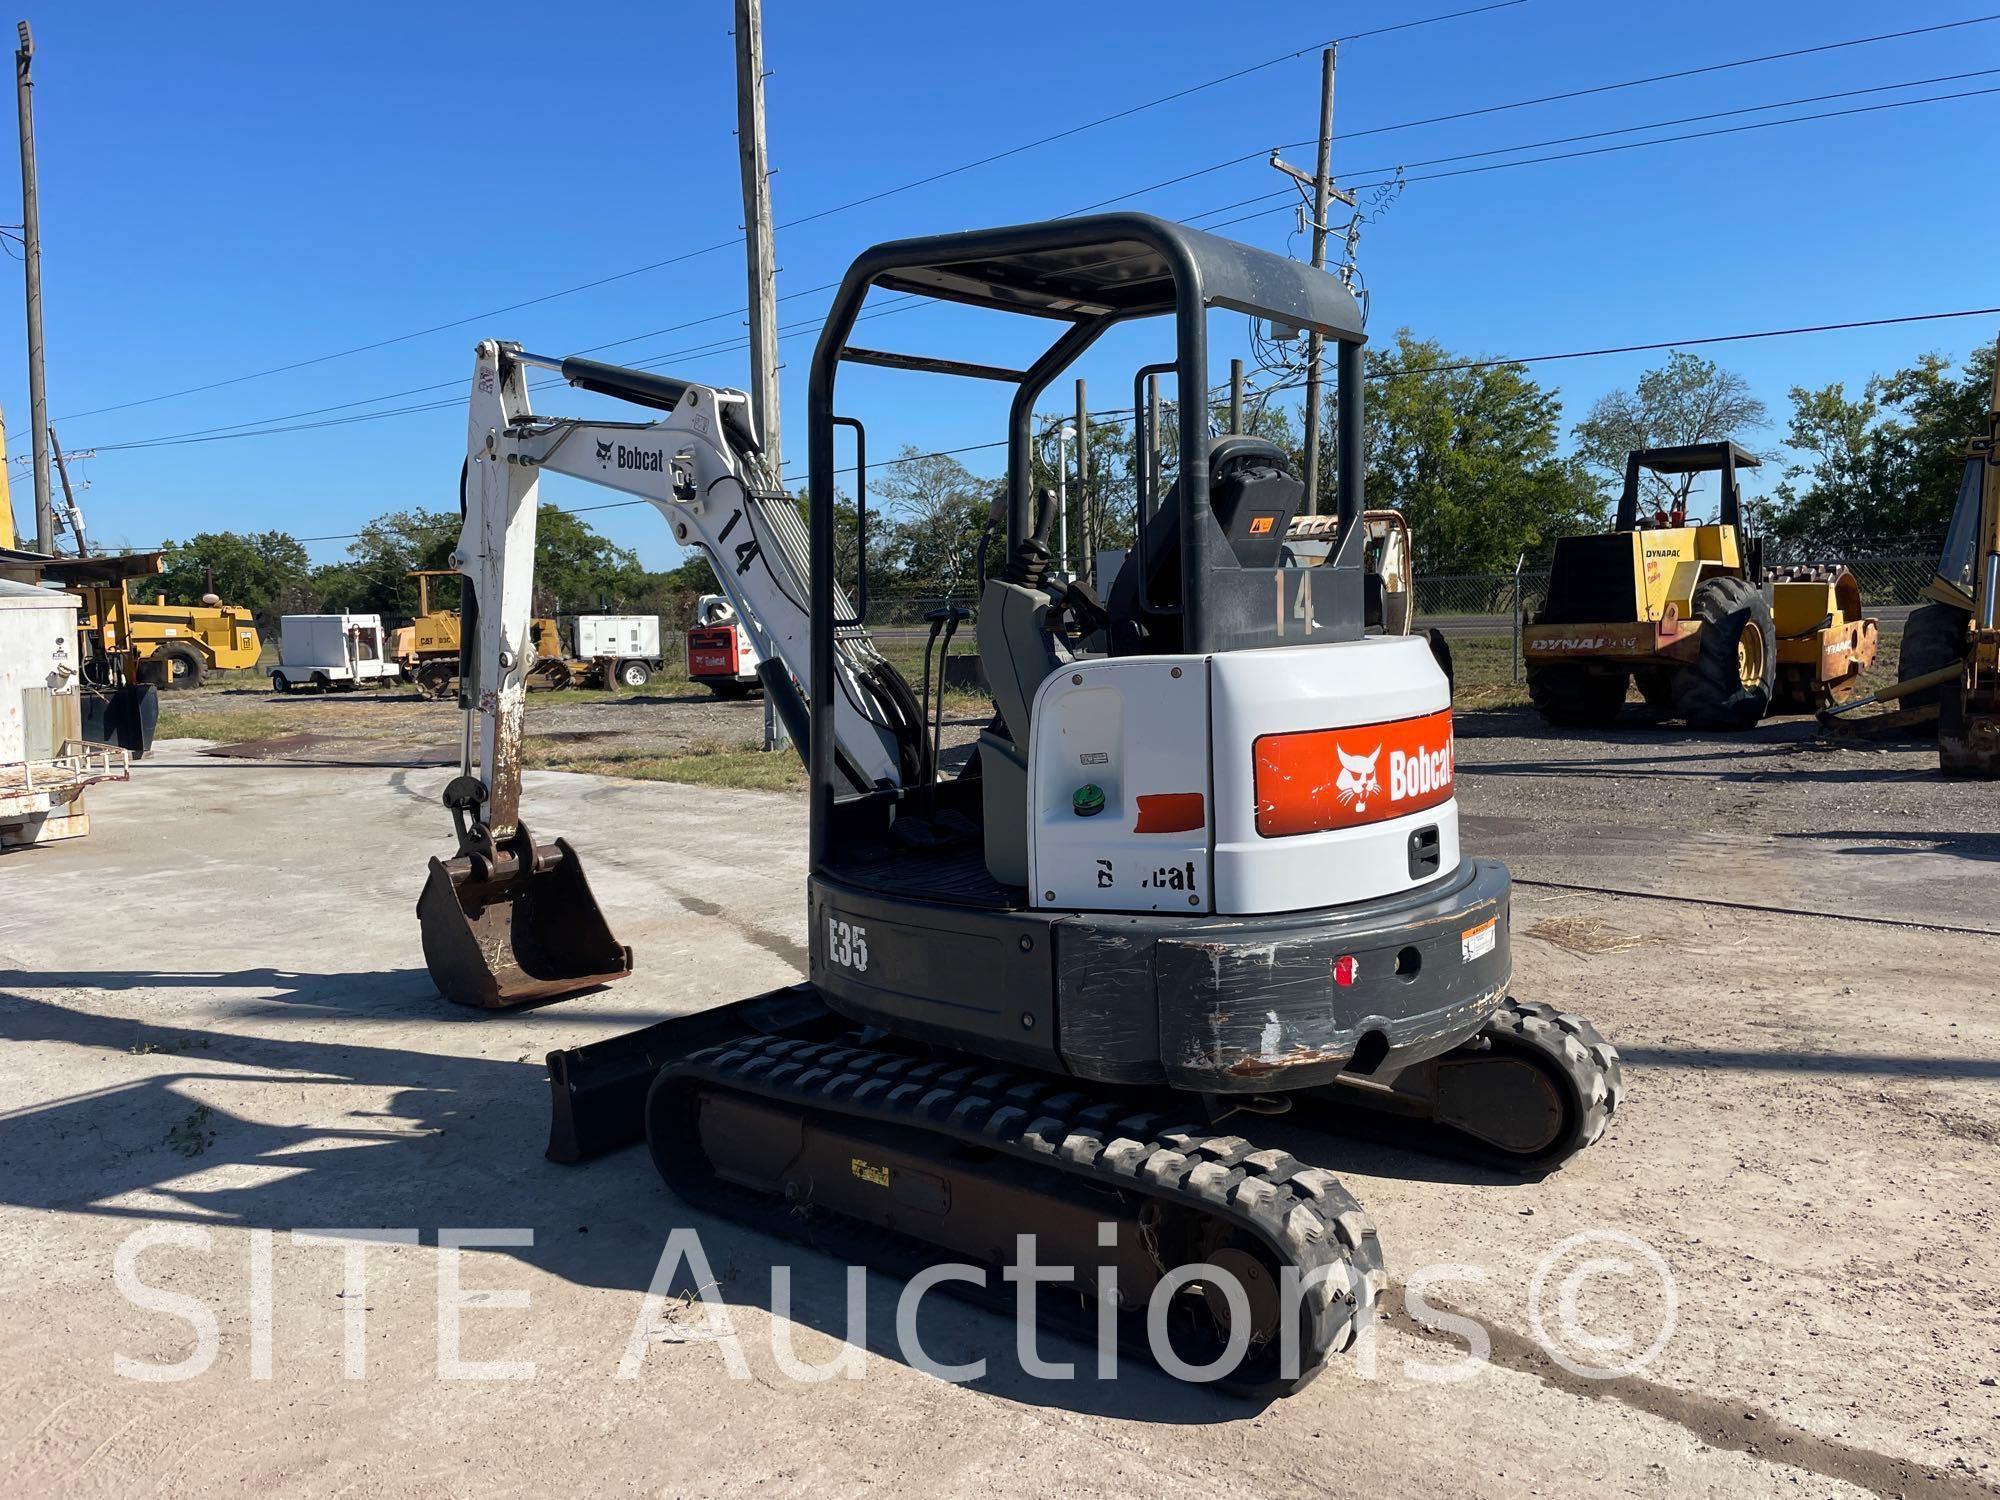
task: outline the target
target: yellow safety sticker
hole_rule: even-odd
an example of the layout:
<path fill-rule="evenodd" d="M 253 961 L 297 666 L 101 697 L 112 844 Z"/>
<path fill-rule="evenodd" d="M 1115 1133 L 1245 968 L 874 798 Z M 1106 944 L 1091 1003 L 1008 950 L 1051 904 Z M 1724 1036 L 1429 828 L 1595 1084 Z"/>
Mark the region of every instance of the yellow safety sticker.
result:
<path fill-rule="evenodd" d="M 1497 938 L 1497 916 L 1461 932 L 1461 946 L 1462 962 L 1470 962 L 1489 953 L 1494 949 Z"/>
<path fill-rule="evenodd" d="M 859 1179 L 881 1187 L 888 1187 L 890 1183 L 890 1168 L 873 1165 L 859 1158 L 852 1158 L 850 1164 L 852 1174 Z"/>

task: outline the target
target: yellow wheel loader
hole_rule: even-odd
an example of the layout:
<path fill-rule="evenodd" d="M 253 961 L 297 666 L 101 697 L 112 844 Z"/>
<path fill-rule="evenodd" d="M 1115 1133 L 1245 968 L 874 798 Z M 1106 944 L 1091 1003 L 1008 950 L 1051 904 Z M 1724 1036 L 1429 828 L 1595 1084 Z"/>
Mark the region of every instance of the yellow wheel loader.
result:
<path fill-rule="evenodd" d="M 1985 433 L 1968 442 L 1961 481 L 1938 569 L 1906 624 L 1899 659 L 1900 682 L 1882 692 L 1846 703 L 1821 714 L 1821 726 L 1832 734 L 1871 737 L 1936 733 L 1942 773 L 1987 778 L 2000 776 L 2000 625 L 1996 625 L 1996 608 L 2000 608 L 2000 370 L 1996 368 Z M 1898 706 L 1877 715 L 1862 712 L 1886 703 Z"/>
<path fill-rule="evenodd" d="M 1878 648 L 1878 622 L 1862 616 L 1859 585 L 1842 565 L 1763 569 L 1760 546 L 1743 538 L 1737 471 L 1760 461 L 1732 442 L 1633 451 L 1629 456 L 1615 526 L 1609 533 L 1557 540 L 1544 609 L 1523 630 L 1523 652 L 1532 702 L 1546 722 L 1565 727 L 1608 725 L 1617 719 L 1634 684 L 1657 719 L 1677 718 L 1698 729 L 1751 728 L 1770 712 L 1810 712 L 1848 697 Z M 1721 476 L 1718 520 L 1690 525 L 1683 502 L 1642 515 L 1639 493 L 1644 476 L 1710 473 Z"/>

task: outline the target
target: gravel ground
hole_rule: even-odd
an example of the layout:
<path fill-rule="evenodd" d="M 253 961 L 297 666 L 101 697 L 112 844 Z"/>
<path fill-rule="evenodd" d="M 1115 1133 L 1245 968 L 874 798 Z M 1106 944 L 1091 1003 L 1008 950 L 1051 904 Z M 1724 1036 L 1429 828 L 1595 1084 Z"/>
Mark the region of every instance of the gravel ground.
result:
<path fill-rule="evenodd" d="M 894 1281 L 869 1276 L 863 1378 L 800 1382 L 777 1365 L 777 1337 L 806 1361 L 832 1359 L 848 1327 L 839 1265 L 685 1209 L 636 1149 L 575 1169 L 545 1163 L 543 1053 L 795 979 L 805 942 L 801 798 L 534 771 L 526 780 L 538 827 L 570 836 L 637 971 L 611 990 L 525 1013 L 468 1014 L 441 1003 L 424 975 L 410 899 L 447 834 L 436 799 L 447 769 L 214 760 L 173 744 L 93 799 L 90 837 L 0 861 L 0 1376 L 0 1493 L 47 1495 L 593 1494 L 1260 1497 L 1316 1494 L 1993 1497 L 2000 1466 L 1999 934 L 1969 932 L 1987 904 L 1959 838 L 1960 792 L 1921 775 L 1921 756 L 1858 763 L 1937 816 L 1908 825 L 1944 847 L 1887 851 L 1698 818 L 1813 755 L 1776 752 L 1783 726 L 1719 745 L 1616 734 L 1558 747 L 1507 715 L 1466 716 L 1467 846 L 1515 869 L 1514 984 L 1520 995 L 1593 1017 L 1624 1051 L 1628 1094 L 1604 1139 L 1553 1178 L 1525 1184 L 1382 1143 L 1326 1138 L 1317 1149 L 1378 1222 L 1397 1290 L 1372 1363 L 1349 1355 L 1298 1396 L 1260 1408 L 1140 1373 L 1094 1381 L 1086 1352 L 1044 1342 L 1043 1357 L 1078 1359 L 1081 1379 L 1050 1383 L 1020 1369 L 1007 1321 L 931 1297 L 923 1324 L 933 1358 L 990 1362 L 969 1386 L 935 1381 L 897 1356 Z M 691 1308 L 670 1314 L 630 1380 L 617 1373 L 669 1230 L 698 1230 L 749 1363 L 734 1379 Z M 1570 1376 L 1538 1339 L 1532 1282 L 1547 1267 L 1547 1325 L 1570 1285 L 1584 1332 L 1639 1353 L 1674 1314 L 1659 1356 L 1639 1372 L 1599 1381 Z M 443 1378 L 444 1227 L 515 1225 L 533 1237 L 465 1254 L 462 1358 L 533 1362 L 532 1378 Z M 342 1250 L 291 1238 L 312 1226 L 405 1226 L 421 1241 L 368 1249 L 365 1288 L 344 1281 Z M 1466 1369 L 1466 1327 L 1426 1337 L 1394 1308 L 1428 1267 L 1431 1304 L 1477 1320 L 1492 1358 Z M 1631 1234 L 1660 1256 L 1675 1287 L 1606 1265 L 1640 1256 L 1578 1235 Z M 150 1302 L 120 1295 L 113 1268 L 130 1235 L 166 1233 L 135 1262 Z M 119 1372 L 116 1356 L 162 1365 L 197 1356 L 190 1379 L 147 1382 Z M 258 1366 L 257 1257 L 273 1268 L 267 1364 Z M 215 1359 L 203 1364 L 187 1306 L 218 1318 Z M 793 1269 L 790 1317 L 778 1314 L 771 1268 Z M 1823 888 L 1842 893 L 1842 912 L 1793 910 Z M 1595 769 L 1614 785 L 1578 796 L 1570 777 Z M 360 1329 L 366 1375 L 349 1374 L 348 1330 Z M 1951 932 L 1882 919 L 1893 903 Z"/>
<path fill-rule="evenodd" d="M 1798 835 L 1858 835 L 1870 842 L 2000 856 L 2000 834 L 1995 833 L 1993 784 L 1939 776 L 1934 743 L 1834 745 L 1821 740 L 1811 718 L 1774 719 L 1740 735 L 1717 735 L 1641 725 L 1639 713 L 1627 710 L 1633 726 L 1597 731 L 1552 731 L 1529 709 L 1462 712 L 1455 718 L 1462 808 L 1471 813 L 1522 816 L 1557 825 L 1643 824 L 1669 830 Z"/>

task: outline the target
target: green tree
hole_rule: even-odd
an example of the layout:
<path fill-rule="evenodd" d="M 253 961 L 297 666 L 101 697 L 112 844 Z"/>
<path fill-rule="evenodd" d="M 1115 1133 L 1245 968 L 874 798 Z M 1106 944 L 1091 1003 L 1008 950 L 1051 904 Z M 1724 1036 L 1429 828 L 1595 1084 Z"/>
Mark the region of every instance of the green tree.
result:
<path fill-rule="evenodd" d="M 884 587 L 892 575 L 898 589 L 958 597 L 969 595 L 974 586 L 978 543 L 986 524 L 994 482 L 977 479 L 953 456 L 924 454 L 907 444 L 897 459 L 884 468 L 872 487 L 878 500 L 872 507 L 871 587 Z"/>
<path fill-rule="evenodd" d="M 1056 487 L 1056 466 L 1066 447 L 1068 470 L 1065 483 L 1071 510 L 1071 565 L 1084 572 L 1086 544 L 1100 551 L 1130 547 L 1136 534 L 1136 473 L 1135 426 L 1131 423 L 1090 418 L 1088 446 L 1089 472 L 1079 492 L 1074 438 L 1065 446 L 1059 437 L 1063 422 L 1051 420 L 1037 436 L 1032 453 L 1031 481 L 1037 486 Z M 996 536 L 988 566 L 997 566 L 1005 545 L 1004 536 Z M 1098 578 L 1099 588 L 1108 587 L 1109 578 Z M 1005 477 L 996 482 L 1004 491 Z"/>
<path fill-rule="evenodd" d="M 198 605 L 213 579 L 213 590 L 224 603 L 248 607 L 264 622 L 306 603 L 310 572 L 306 550 L 295 538 L 283 532 L 269 531 L 260 533 L 204 532 L 165 547 L 165 568 L 155 587 L 173 604 Z"/>
<path fill-rule="evenodd" d="M 315 569 L 311 581 L 324 609 L 378 614 L 396 620 L 415 616 L 419 592 L 410 570 L 448 568 L 462 530 L 462 519 L 454 512 L 413 509 L 386 514 L 368 522 L 349 548 L 346 560 Z M 534 606 L 539 613 L 637 610 L 660 591 L 663 576 L 646 570 L 632 551 L 615 545 L 574 513 L 543 504 L 536 519 Z M 432 579 L 429 595 L 432 609 L 456 609 L 459 596 L 456 579 Z"/>
<path fill-rule="evenodd" d="M 545 613 L 624 612 L 652 587 L 656 577 L 641 566 L 636 554 L 605 539 L 583 519 L 564 509 L 543 505 L 537 517 L 534 594 L 538 610 Z"/>
<path fill-rule="evenodd" d="M 698 595 L 717 593 L 720 587 L 706 552 L 695 550 L 689 552 L 676 567 L 655 576 L 656 587 L 669 593 Z"/>
<path fill-rule="evenodd" d="M 1781 535 L 1801 538 L 1870 536 L 1931 540 L 1941 535 L 1949 519 L 1962 470 L 1964 442 L 1984 429 L 1996 350 L 1990 343 L 1975 351 L 1955 374 L 1947 357 L 1928 353 L 1910 367 L 1868 380 L 1858 396 L 1850 397 L 1841 381 L 1816 389 L 1792 388 L 1793 413 L 1785 442 L 1803 457 L 1788 468 L 1776 492 L 1779 508 L 1773 527 Z"/>
<path fill-rule="evenodd" d="M 1391 350 L 1372 349 L 1367 357 L 1368 504 L 1402 510 L 1410 524 L 1418 572 L 1498 572 L 1512 569 L 1519 554 L 1539 555 L 1557 537 L 1602 526 L 1606 500 L 1579 460 L 1556 456 L 1561 409 L 1559 397 L 1536 384 L 1519 364 L 1454 369 L 1465 361 L 1403 329 Z"/>
<path fill-rule="evenodd" d="M 1731 440 L 1741 442 L 1751 432 L 1769 425 L 1765 403 L 1751 393 L 1747 380 L 1710 360 L 1675 350 L 1665 365 L 1642 374 L 1634 390 L 1616 390 L 1603 395 L 1573 430 L 1579 458 L 1620 485 L 1631 450 Z M 1684 507 L 1700 474 L 1665 475 L 1643 474 L 1642 500 L 1662 509 Z"/>
<path fill-rule="evenodd" d="M 463 524 L 457 513 L 418 508 L 385 514 L 366 523 L 349 547 L 346 561 L 316 569 L 312 578 L 326 610 L 381 614 L 386 618 L 413 618 L 417 609 L 417 583 L 406 575 L 414 568 L 445 568 L 457 543 Z M 430 597 L 433 608 L 456 608 L 457 598 L 455 580 L 436 580 Z"/>

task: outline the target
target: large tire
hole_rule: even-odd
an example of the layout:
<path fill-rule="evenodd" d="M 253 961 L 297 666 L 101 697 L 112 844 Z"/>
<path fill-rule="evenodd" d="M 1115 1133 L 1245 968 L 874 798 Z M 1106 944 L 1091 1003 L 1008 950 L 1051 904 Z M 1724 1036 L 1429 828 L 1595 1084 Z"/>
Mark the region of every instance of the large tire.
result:
<path fill-rule="evenodd" d="M 1640 668 L 1634 672 L 1634 680 L 1649 711 L 1662 720 L 1674 716 L 1673 687 L 1674 671 L 1669 668 Z"/>
<path fill-rule="evenodd" d="M 619 662 L 615 670 L 616 679 L 619 685 L 625 688 L 634 689 L 642 688 L 648 685 L 652 674 L 650 666 L 645 661 L 635 660 L 628 660 Z"/>
<path fill-rule="evenodd" d="M 184 644 L 169 644 L 156 649 L 153 658 L 165 663 L 166 675 L 163 685 L 167 690 L 180 690 L 198 687 L 204 679 L 207 663 L 198 648 Z"/>
<path fill-rule="evenodd" d="M 1966 653 L 1970 618 L 1968 612 L 1940 602 L 1930 600 L 1913 610 L 1906 623 L 1901 642 L 1898 666 L 1898 680 L 1907 680 L 1934 672 L 1963 659 Z M 1899 707 L 1905 709 L 1941 703 L 1942 690 L 1935 686 L 1899 699 Z M 1923 732 L 1935 733 L 1935 723 L 1919 726 Z"/>
<path fill-rule="evenodd" d="M 1770 609 L 1760 590 L 1742 578 L 1724 576 L 1712 578 L 1698 586 L 1692 602 L 1692 612 L 1701 625 L 1696 660 L 1678 670 L 1673 681 L 1673 711 L 1695 729 L 1736 731 L 1754 727 L 1770 710 L 1778 672 L 1776 632 Z"/>
<path fill-rule="evenodd" d="M 1455 700 L 1455 670 L 1452 652 L 1448 640 L 1440 629 L 1432 627 L 1426 633 L 1431 653 L 1436 663 L 1447 679 L 1448 695 Z"/>
<path fill-rule="evenodd" d="M 315 671 L 310 678 L 314 690 L 323 695 L 332 692 L 332 683 L 330 678 L 326 673 Z"/>
<path fill-rule="evenodd" d="M 1529 667 L 1526 675 L 1532 705 L 1546 722 L 1556 727 L 1604 727 L 1616 722 L 1625 701 L 1629 674 L 1624 671 L 1594 671 L 1574 662 Z"/>
<path fill-rule="evenodd" d="M 426 696 L 435 700 L 441 700 L 450 696 L 456 677 L 455 663 L 433 661 L 419 664 L 414 674 L 414 682 Z"/>

